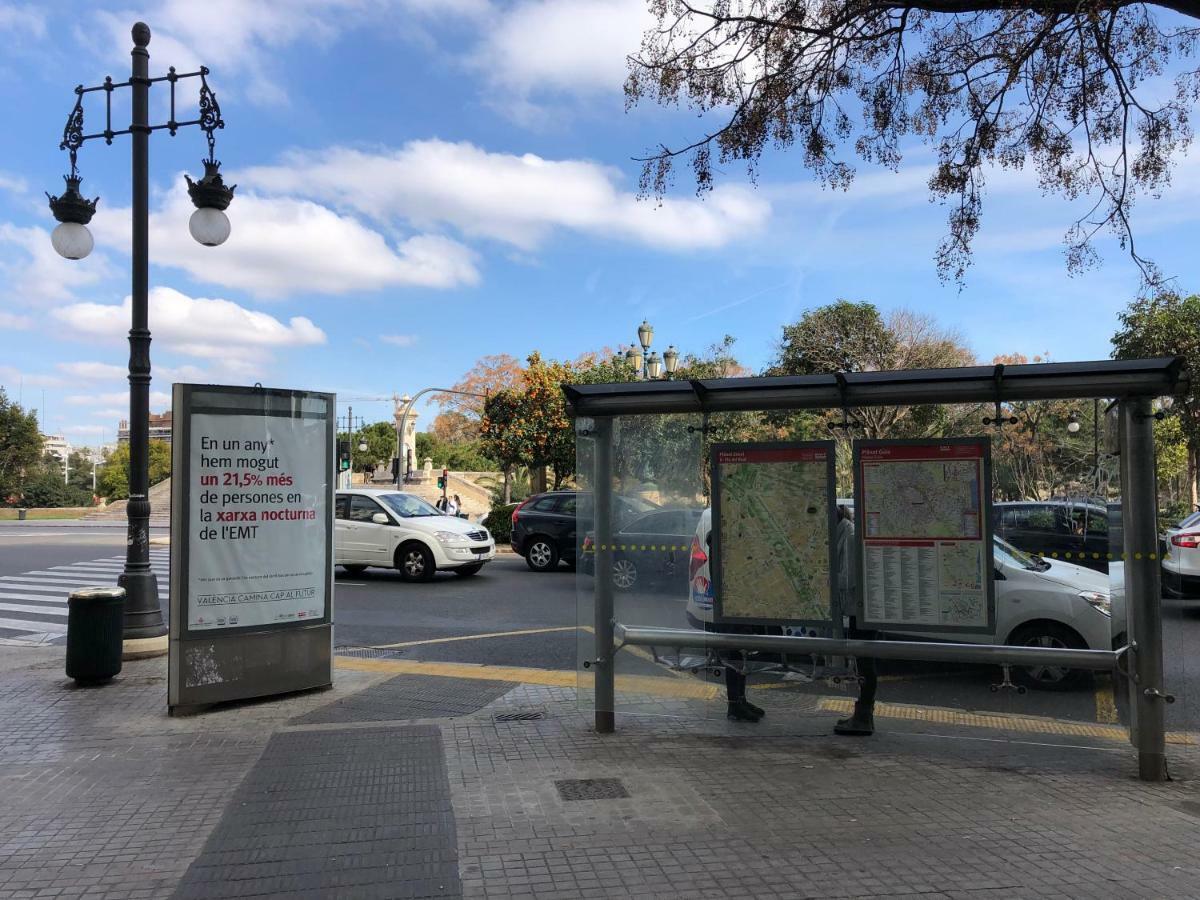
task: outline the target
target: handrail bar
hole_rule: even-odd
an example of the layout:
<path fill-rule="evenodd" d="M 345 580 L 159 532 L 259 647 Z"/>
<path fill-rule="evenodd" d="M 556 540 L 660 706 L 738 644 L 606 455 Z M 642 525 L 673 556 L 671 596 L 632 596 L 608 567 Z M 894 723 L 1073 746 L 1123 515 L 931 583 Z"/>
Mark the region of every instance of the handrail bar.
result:
<path fill-rule="evenodd" d="M 714 648 L 728 650 L 752 650 L 806 655 L 813 654 L 941 662 L 1025 665 L 1045 665 L 1101 671 L 1115 671 L 1127 647 L 1116 650 L 1098 650 L 979 644 L 826 638 L 801 636 L 728 634 L 665 627 L 631 626 L 615 623 L 614 632 L 618 651 L 624 645 L 643 646 Z"/>

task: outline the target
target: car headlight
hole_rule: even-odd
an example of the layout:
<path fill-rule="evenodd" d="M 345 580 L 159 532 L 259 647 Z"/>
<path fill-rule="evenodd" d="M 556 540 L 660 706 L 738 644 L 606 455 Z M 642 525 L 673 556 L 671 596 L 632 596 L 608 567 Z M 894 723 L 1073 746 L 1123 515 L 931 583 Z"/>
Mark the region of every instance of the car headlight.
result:
<path fill-rule="evenodd" d="M 460 534 L 446 531 L 437 531 L 433 534 L 439 541 L 446 544 L 457 543 L 461 543 L 465 541 L 465 536 Z"/>
<path fill-rule="evenodd" d="M 1084 600 L 1091 606 L 1107 616 L 1111 616 L 1111 602 L 1110 595 L 1106 593 L 1088 591 L 1084 591 L 1079 594 L 1080 598 Z"/>

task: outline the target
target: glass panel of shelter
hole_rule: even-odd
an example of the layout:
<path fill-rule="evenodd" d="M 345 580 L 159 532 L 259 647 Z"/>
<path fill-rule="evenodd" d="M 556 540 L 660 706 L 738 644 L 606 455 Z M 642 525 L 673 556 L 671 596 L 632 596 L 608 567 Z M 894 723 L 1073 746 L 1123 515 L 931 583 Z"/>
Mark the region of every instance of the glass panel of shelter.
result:
<path fill-rule="evenodd" d="M 611 476 L 613 523 L 611 554 L 614 620 L 624 625 L 691 629 L 696 635 L 695 647 L 626 646 L 615 655 L 617 713 L 725 718 L 729 672 L 748 676 L 747 700 L 767 712 L 762 727 L 830 729 L 834 718 L 852 711 L 866 666 L 838 654 L 743 652 L 716 647 L 705 629 L 712 602 L 710 445 L 721 430 L 721 416 L 656 416 L 621 417 L 612 423 Z M 1043 667 L 885 660 L 878 662 L 880 682 L 876 716 L 890 730 L 972 729 L 982 735 L 1039 741 L 1062 740 L 1108 748 L 1123 746 L 1129 715 L 1121 678 Z M 996 578 L 998 614 L 994 633 L 955 640 L 1001 644 L 1015 642 L 1039 646 L 1074 645 L 1051 627 L 1035 635 L 1013 610 L 1030 606 L 1029 583 L 1045 579 L 1045 563 L 1086 580 L 1088 570 L 1105 579 L 1116 617 L 1104 616 L 1101 624 L 1109 647 L 1121 642 L 1124 617 L 1116 600 L 1124 585 L 1117 563 L 1121 552 L 1120 481 L 1108 460 L 1098 461 L 1055 501 L 1032 511 L 1063 526 L 1055 547 L 1007 547 L 1002 526 L 1022 517 L 997 510 Z M 1184 701 L 1195 643 L 1188 626 L 1194 622 L 1185 604 L 1164 602 L 1165 666 L 1176 700 L 1167 713 L 1176 746 L 1186 748 L 1195 732 Z M 594 503 L 580 503 L 578 591 L 580 703 L 591 712 L 594 647 Z M 595 489 L 595 432 L 583 423 L 577 444 L 580 497 Z M 758 628 L 768 633 L 834 636 L 849 621 L 779 623 Z M 848 499 L 853 493 L 840 482 L 849 441 L 839 440 L 837 495 Z M 1104 615 L 1101 597 L 1081 598 L 1092 614 Z M 880 636 L 901 640 L 932 637 L 897 630 Z M 997 464 L 1003 464 L 1004 445 L 994 442 Z M 1086 636 L 1086 646 L 1105 644 Z M 1081 580 L 1075 595 L 1088 592 Z"/>

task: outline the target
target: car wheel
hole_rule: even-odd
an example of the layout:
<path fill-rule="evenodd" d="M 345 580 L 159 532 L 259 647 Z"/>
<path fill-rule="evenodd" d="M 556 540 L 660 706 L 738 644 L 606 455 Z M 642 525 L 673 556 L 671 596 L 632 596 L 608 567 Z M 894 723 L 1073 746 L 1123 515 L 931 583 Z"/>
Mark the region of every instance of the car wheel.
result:
<path fill-rule="evenodd" d="M 345 572 L 354 576 L 361 575 L 366 570 L 367 566 L 355 564 L 354 565 L 344 564 L 341 566 Z"/>
<path fill-rule="evenodd" d="M 411 582 L 429 581 L 435 576 L 436 568 L 431 551 L 423 544 L 416 542 L 412 542 L 401 546 L 397 551 L 395 562 L 403 580 Z"/>
<path fill-rule="evenodd" d="M 1026 687 L 1043 690 L 1060 691 L 1072 690 L 1084 683 L 1088 675 L 1086 670 L 1055 666 L 1038 665 L 1034 666 L 1013 666 L 1012 671 L 1013 680 Z M 1086 644 L 1078 634 L 1065 626 L 1050 622 L 1040 622 L 1022 626 L 1009 639 L 1010 645 L 1063 649 L 1086 649 Z"/>
<path fill-rule="evenodd" d="M 636 565 L 633 561 L 627 558 L 619 558 L 613 562 L 613 583 L 620 590 L 631 590 L 636 584 L 638 577 L 638 573 Z"/>
<path fill-rule="evenodd" d="M 455 574 L 461 577 L 468 577 L 476 575 L 483 567 L 483 563 L 479 563 L 457 568 L 453 570 Z"/>
<path fill-rule="evenodd" d="M 529 542 L 526 553 L 526 563 L 532 571 L 543 572 L 552 571 L 557 565 L 559 557 L 557 547 L 549 539 L 542 537 L 535 537 Z"/>

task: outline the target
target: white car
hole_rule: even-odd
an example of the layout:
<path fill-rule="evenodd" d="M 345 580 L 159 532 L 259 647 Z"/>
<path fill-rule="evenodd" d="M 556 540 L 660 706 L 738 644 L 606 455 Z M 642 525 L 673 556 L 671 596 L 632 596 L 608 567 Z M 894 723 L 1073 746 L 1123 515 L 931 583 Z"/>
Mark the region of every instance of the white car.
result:
<path fill-rule="evenodd" d="M 898 639 L 926 638 L 967 643 L 985 643 L 1109 650 L 1113 648 L 1109 576 L 1075 564 L 1032 556 L 995 537 L 994 544 L 996 612 L 995 634 L 961 634 L 897 632 L 893 636 Z M 688 612 L 690 621 L 711 619 L 713 593 L 708 562 L 711 510 L 704 510 L 691 545 Z M 1086 678 L 1086 671 L 1042 666 L 1013 668 L 1013 678 L 1026 686 L 1062 691 L 1077 686 Z"/>
<path fill-rule="evenodd" d="M 355 489 L 337 492 L 334 547 L 335 563 L 351 573 L 360 573 L 370 566 L 396 568 L 405 581 L 428 581 L 440 570 L 448 570 L 465 577 L 477 574 L 484 564 L 495 557 L 495 541 L 485 527 L 462 518 L 447 515 L 417 496 L 393 490 Z"/>
<path fill-rule="evenodd" d="M 1187 516 L 1176 525 L 1166 530 L 1163 535 L 1164 549 L 1162 564 L 1163 586 L 1169 591 L 1184 597 L 1200 597 L 1200 512 Z"/>

